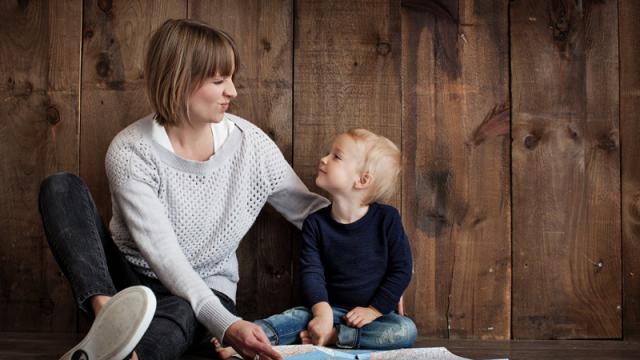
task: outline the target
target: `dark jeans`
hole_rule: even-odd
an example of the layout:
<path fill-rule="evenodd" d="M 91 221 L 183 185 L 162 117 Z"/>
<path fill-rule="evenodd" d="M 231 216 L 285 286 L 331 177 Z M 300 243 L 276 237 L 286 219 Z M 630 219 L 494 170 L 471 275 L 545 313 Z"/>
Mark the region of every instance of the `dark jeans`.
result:
<path fill-rule="evenodd" d="M 70 283 L 77 305 L 90 318 L 94 317 L 90 299 L 94 295 L 113 295 L 118 291 L 133 285 L 145 285 L 153 291 L 157 300 L 157 308 L 151 324 L 135 350 L 140 359 L 177 359 L 189 348 L 195 344 L 201 347 L 211 339 L 203 325 L 199 324 L 189 303 L 182 298 L 171 294 L 158 280 L 136 273 L 117 248 L 99 215 L 86 184 L 78 176 L 68 173 L 59 173 L 48 177 L 42 182 L 39 195 L 39 208 L 46 236 L 51 250 L 60 268 Z M 225 295 L 214 290 L 224 306 L 235 315 L 235 303 Z M 213 346 L 209 345 L 212 356 L 215 352 Z"/>

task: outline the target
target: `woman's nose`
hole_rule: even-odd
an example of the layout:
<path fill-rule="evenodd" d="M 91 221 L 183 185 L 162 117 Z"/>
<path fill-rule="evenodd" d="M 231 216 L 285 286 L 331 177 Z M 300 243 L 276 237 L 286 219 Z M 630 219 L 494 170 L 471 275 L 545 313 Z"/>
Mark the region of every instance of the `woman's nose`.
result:
<path fill-rule="evenodd" d="M 232 80 L 230 80 L 224 91 L 224 94 L 228 97 L 233 98 L 237 97 L 237 93 L 236 89 Z"/>

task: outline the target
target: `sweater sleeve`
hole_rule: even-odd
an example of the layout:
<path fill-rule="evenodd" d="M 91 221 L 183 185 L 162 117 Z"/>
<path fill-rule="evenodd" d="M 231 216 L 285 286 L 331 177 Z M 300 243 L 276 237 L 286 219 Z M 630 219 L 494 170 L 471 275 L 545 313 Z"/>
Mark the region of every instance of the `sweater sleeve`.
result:
<path fill-rule="evenodd" d="M 301 267 L 301 286 L 304 304 L 310 308 L 317 303 L 324 301 L 328 301 L 328 293 L 326 287 L 326 283 L 323 266 L 319 249 L 317 229 L 308 218 L 304 223 L 302 230 L 302 237 L 303 241 L 302 245 L 300 261 Z"/>
<path fill-rule="evenodd" d="M 329 205 L 329 201 L 325 198 L 310 191 L 307 187 L 296 174 L 279 149 L 276 144 L 267 137 L 265 144 L 264 154 L 267 158 L 265 162 L 266 169 L 266 173 L 272 185 L 272 191 L 267 201 L 285 218 L 299 229 L 301 229 L 305 218 L 310 214 Z"/>
<path fill-rule="evenodd" d="M 122 164 L 114 164 L 108 155 L 106 164 L 113 201 L 119 208 L 133 240 L 144 258 L 162 283 L 171 293 L 189 301 L 198 320 L 210 330 L 214 336 L 222 340 L 228 327 L 240 319 L 227 310 L 189 263 L 180 246 L 171 224 L 157 195 L 157 186 L 154 182 L 153 169 L 145 166 L 144 162 L 132 155 L 126 163 L 128 169 L 122 169 Z M 138 171 L 130 171 L 134 166 Z M 142 169 L 149 169 L 145 174 Z M 135 173 L 142 172 L 142 176 Z"/>
<path fill-rule="evenodd" d="M 389 258 L 387 271 L 382 282 L 371 301 L 370 305 L 374 307 L 384 314 L 388 314 L 395 309 L 401 296 L 409 284 L 412 273 L 412 259 L 410 246 L 406 235 L 403 228 L 400 216 L 395 208 L 390 223 L 387 229 L 387 233 L 389 250 Z"/>

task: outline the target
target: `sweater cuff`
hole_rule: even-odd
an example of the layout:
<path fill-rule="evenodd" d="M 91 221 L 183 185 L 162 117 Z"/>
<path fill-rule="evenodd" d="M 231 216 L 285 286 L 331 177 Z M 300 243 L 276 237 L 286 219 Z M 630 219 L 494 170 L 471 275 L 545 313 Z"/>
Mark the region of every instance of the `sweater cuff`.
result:
<path fill-rule="evenodd" d="M 312 308 L 315 304 L 322 302 L 329 302 L 328 297 L 325 293 L 320 293 L 308 294 L 309 293 L 305 294 L 306 305 L 308 308 Z"/>
<path fill-rule="evenodd" d="M 383 291 L 379 291 L 376 295 L 372 300 L 370 304 L 372 306 L 383 314 L 388 314 L 394 310 L 395 310 L 399 300 Z"/>
<path fill-rule="evenodd" d="M 198 320 L 222 343 L 227 329 L 235 322 L 242 319 L 229 312 L 217 299 L 213 298 L 203 304 L 198 311 L 196 315 Z"/>

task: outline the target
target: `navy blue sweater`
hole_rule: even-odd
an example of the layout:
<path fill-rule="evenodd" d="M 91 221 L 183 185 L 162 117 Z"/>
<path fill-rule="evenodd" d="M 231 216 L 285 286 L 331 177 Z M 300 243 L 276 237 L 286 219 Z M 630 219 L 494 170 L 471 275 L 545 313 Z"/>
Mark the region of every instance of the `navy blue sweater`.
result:
<path fill-rule="evenodd" d="M 395 309 L 399 299 L 409 283 L 412 271 L 411 250 L 397 210 L 393 206 L 373 203 L 362 218 L 352 224 L 340 224 L 331 217 L 331 206 L 319 210 L 307 217 L 303 225 L 303 244 L 301 254 L 301 278 L 303 297 L 306 306 L 311 307 L 319 302 L 325 301 L 332 305 L 350 309 L 357 306 L 366 307 L 371 305 L 385 315 Z"/>

